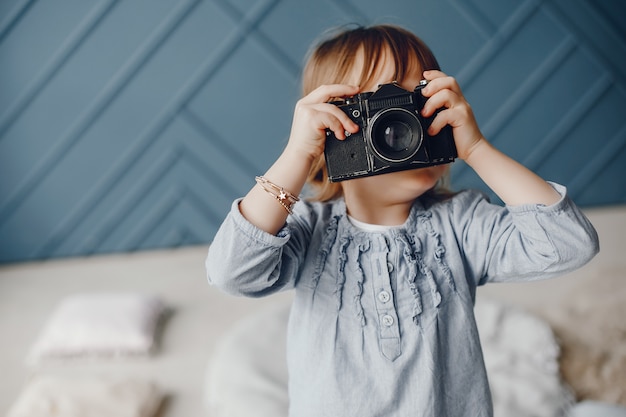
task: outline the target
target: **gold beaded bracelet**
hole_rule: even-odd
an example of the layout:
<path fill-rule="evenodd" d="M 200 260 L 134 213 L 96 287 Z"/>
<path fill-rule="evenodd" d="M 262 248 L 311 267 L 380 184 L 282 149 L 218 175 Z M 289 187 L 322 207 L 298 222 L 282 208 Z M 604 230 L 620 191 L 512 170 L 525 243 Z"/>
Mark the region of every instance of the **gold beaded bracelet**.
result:
<path fill-rule="evenodd" d="M 263 177 L 261 176 L 256 176 L 255 179 L 258 184 L 269 194 L 276 198 L 276 199 L 289 214 L 293 213 L 292 209 L 294 204 L 299 200 L 299 198 Z"/>

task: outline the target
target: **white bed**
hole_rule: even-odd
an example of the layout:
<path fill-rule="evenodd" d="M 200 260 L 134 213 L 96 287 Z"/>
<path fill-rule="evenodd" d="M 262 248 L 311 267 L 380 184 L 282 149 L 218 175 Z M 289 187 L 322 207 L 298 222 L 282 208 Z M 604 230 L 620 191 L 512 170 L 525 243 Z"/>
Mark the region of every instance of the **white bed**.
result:
<path fill-rule="evenodd" d="M 207 366 L 218 342 L 240 319 L 268 306 L 289 301 L 290 294 L 259 300 L 235 298 L 221 294 L 207 285 L 204 272 L 205 246 L 178 249 L 26 263 L 0 267 L 0 331 L 2 335 L 0 346 L 0 413 L 5 414 L 34 376 L 41 375 L 80 377 L 131 377 L 154 382 L 167 397 L 160 414 L 164 417 L 209 415 L 205 407 Z M 623 253 L 626 245 L 626 206 L 586 210 L 600 234 L 601 253 L 586 267 L 570 275 L 543 282 L 486 286 L 479 291 L 479 300 L 495 299 L 526 309 L 547 322 L 560 340 L 563 351 L 561 362 L 563 374 L 581 399 L 591 399 L 626 405 L 626 257 Z M 108 292 L 112 291 L 150 294 L 160 296 L 173 311 L 164 322 L 158 349 L 149 357 L 46 360 L 34 366 L 26 365 L 26 356 L 54 309 L 65 296 L 83 292 Z"/>

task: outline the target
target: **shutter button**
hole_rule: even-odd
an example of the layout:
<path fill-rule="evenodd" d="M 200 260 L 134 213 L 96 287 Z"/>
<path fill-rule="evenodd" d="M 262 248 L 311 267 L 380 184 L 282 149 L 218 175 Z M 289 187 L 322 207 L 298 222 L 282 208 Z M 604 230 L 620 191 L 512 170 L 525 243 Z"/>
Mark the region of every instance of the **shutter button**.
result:
<path fill-rule="evenodd" d="M 378 299 L 383 303 L 385 303 L 389 301 L 390 299 L 391 298 L 389 293 L 388 292 L 383 290 L 378 295 Z"/>

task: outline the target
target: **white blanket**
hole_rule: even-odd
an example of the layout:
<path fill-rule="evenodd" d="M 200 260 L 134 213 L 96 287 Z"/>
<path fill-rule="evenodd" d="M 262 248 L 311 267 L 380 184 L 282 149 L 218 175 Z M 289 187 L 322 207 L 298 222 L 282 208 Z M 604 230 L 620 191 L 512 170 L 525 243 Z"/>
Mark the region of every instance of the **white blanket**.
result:
<path fill-rule="evenodd" d="M 541 319 L 522 310 L 492 301 L 482 301 L 476 304 L 475 311 L 494 404 L 494 415 L 504 417 L 554 417 L 566 415 L 574 401 L 573 396 L 562 381 L 559 369 L 559 346 L 549 325 Z"/>

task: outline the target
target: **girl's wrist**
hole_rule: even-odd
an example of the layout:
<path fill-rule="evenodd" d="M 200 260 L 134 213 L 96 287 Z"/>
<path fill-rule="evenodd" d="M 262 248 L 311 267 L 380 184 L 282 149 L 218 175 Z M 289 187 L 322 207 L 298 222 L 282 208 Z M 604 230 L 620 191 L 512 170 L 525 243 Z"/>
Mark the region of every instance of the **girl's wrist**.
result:
<path fill-rule="evenodd" d="M 489 149 L 493 149 L 492 145 L 482 136 L 465 150 L 464 154 L 458 155 L 470 166 L 480 163 L 483 155 L 484 151 Z"/>
<path fill-rule="evenodd" d="M 283 152 L 280 158 L 284 158 L 290 162 L 301 166 L 303 165 L 307 167 L 307 172 L 317 158 L 315 154 L 310 151 L 298 148 L 297 146 L 288 143 Z"/>
<path fill-rule="evenodd" d="M 312 165 L 313 158 L 309 157 L 307 153 L 288 145 L 281 154 L 272 166 L 266 173 L 268 179 L 277 183 L 296 195 L 300 192 L 305 182 Z"/>

